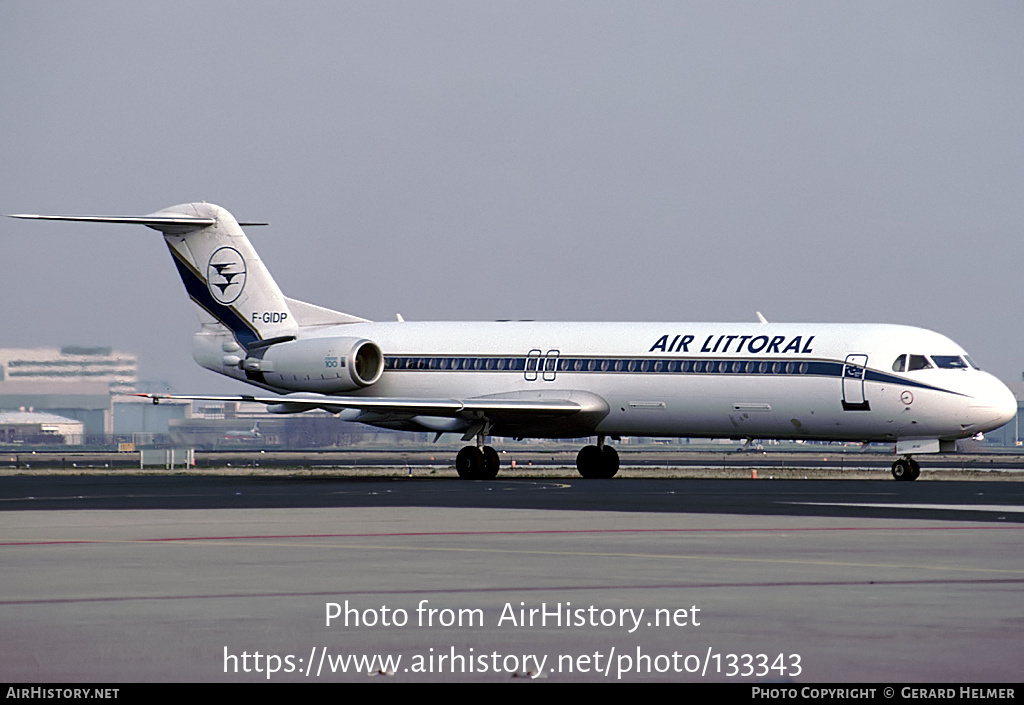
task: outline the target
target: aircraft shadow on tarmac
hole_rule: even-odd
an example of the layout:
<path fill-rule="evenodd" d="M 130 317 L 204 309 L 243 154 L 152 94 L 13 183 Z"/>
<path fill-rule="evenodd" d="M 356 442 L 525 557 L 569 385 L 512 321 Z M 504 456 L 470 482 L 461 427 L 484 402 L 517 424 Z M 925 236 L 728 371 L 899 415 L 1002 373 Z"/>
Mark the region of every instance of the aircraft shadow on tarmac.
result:
<path fill-rule="evenodd" d="M 18 476 L 0 478 L 0 511 L 68 510 L 394 507 L 481 508 L 757 515 L 827 516 L 948 520 L 1009 523 L 1024 522 L 1024 483 L 972 481 L 903 483 L 865 480 L 613 479 L 609 480 L 512 478 L 489 481 L 470 481 L 441 478 L 376 478 L 249 476 Z"/>

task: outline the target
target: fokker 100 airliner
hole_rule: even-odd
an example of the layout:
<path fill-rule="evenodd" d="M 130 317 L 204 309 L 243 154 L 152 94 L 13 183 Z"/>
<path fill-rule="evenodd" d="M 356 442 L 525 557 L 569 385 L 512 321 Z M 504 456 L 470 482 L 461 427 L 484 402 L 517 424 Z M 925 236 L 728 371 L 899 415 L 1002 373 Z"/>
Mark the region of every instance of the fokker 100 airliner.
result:
<path fill-rule="evenodd" d="M 916 480 L 921 470 L 912 455 L 953 451 L 957 440 L 1002 426 L 1016 415 L 1016 401 L 1005 385 L 979 368 L 960 346 L 937 332 L 901 325 L 753 323 L 375 322 L 285 297 L 246 237 L 239 222 L 223 207 L 193 202 L 139 217 L 14 215 L 20 218 L 142 224 L 162 233 L 202 325 L 193 338 L 195 360 L 205 368 L 273 392 L 276 396 L 190 396 L 174 398 L 260 402 L 277 414 L 323 409 L 345 419 L 390 429 L 462 434 L 469 444 L 458 453 L 455 466 L 462 478 L 493 479 L 499 471 L 499 455 L 487 442 L 487 437 L 597 438 L 578 453 L 577 468 L 582 477 L 610 478 L 619 470 L 618 452 L 605 440 L 627 436 L 894 442 L 897 456 L 891 471 L 896 480 Z M 150 395 L 156 403 L 167 395 Z"/>

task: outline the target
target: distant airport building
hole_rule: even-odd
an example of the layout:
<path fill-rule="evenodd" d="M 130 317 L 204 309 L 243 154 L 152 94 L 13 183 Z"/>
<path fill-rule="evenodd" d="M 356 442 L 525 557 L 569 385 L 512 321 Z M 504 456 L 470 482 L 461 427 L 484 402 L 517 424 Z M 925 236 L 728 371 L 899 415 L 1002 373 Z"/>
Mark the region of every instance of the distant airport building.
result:
<path fill-rule="evenodd" d="M 21 411 L 0 411 L 0 444 L 9 445 L 81 445 L 84 437 L 84 423 L 50 413 Z"/>
<path fill-rule="evenodd" d="M 49 413 L 83 422 L 85 436 L 105 436 L 113 433 L 112 395 L 135 392 L 138 382 L 138 360 L 136 355 L 114 350 L 108 347 L 65 346 L 61 348 L 0 348 L 0 409 L 16 409 Z"/>
<path fill-rule="evenodd" d="M 0 348 L 0 381 L 11 381 L 45 383 L 58 382 L 99 382 L 107 385 L 111 394 L 132 393 L 136 391 L 138 380 L 138 358 L 134 354 L 116 351 L 108 347 L 67 346 L 60 348 Z"/>

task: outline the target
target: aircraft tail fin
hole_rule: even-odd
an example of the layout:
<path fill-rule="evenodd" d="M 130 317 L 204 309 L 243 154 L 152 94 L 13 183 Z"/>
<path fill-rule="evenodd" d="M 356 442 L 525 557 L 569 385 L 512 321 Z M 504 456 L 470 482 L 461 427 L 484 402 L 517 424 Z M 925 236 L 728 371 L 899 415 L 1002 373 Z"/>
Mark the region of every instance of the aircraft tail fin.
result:
<path fill-rule="evenodd" d="M 170 207 L 146 216 L 60 216 L 19 214 L 10 217 L 34 219 L 139 224 L 161 231 L 188 294 L 196 306 L 203 323 L 218 322 L 230 330 L 236 341 L 247 349 L 266 341 L 295 336 L 301 326 L 357 322 L 366 320 L 285 297 L 240 227 L 266 224 L 255 222 L 240 223 L 226 210 L 213 204 L 189 203 Z"/>
<path fill-rule="evenodd" d="M 298 324 L 291 312 L 283 294 L 233 216 L 227 210 L 211 204 L 194 203 L 171 207 L 149 217 L 155 219 L 143 224 L 162 231 L 168 248 L 189 296 L 197 307 L 230 330 L 239 344 L 247 348 L 258 342 L 295 334 Z M 165 225 L 155 218 L 170 218 L 171 222 Z"/>

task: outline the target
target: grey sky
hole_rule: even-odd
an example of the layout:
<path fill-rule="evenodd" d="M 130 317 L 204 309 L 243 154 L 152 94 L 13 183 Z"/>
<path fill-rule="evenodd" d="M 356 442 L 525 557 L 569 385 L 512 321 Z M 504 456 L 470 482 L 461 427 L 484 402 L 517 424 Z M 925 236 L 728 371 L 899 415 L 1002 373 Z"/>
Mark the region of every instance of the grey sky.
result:
<path fill-rule="evenodd" d="M 506 2 L 62 2 L 2 0 L 0 15 L 0 212 L 139 214 L 195 199 L 219 203 L 240 218 L 272 222 L 249 235 L 287 295 L 370 318 L 608 320 L 753 320 L 758 309 L 772 320 L 901 322 L 939 330 L 963 344 L 982 365 L 1009 381 L 1024 371 L 1020 275 L 1024 204 L 1024 8 L 1021 2 Z M 197 323 L 158 232 L 125 226 L 4 221 L 0 223 L 1 345 L 104 344 L 140 353 L 144 377 L 168 380 L 181 392 L 242 391 L 193 364 L 189 339 Z"/>

